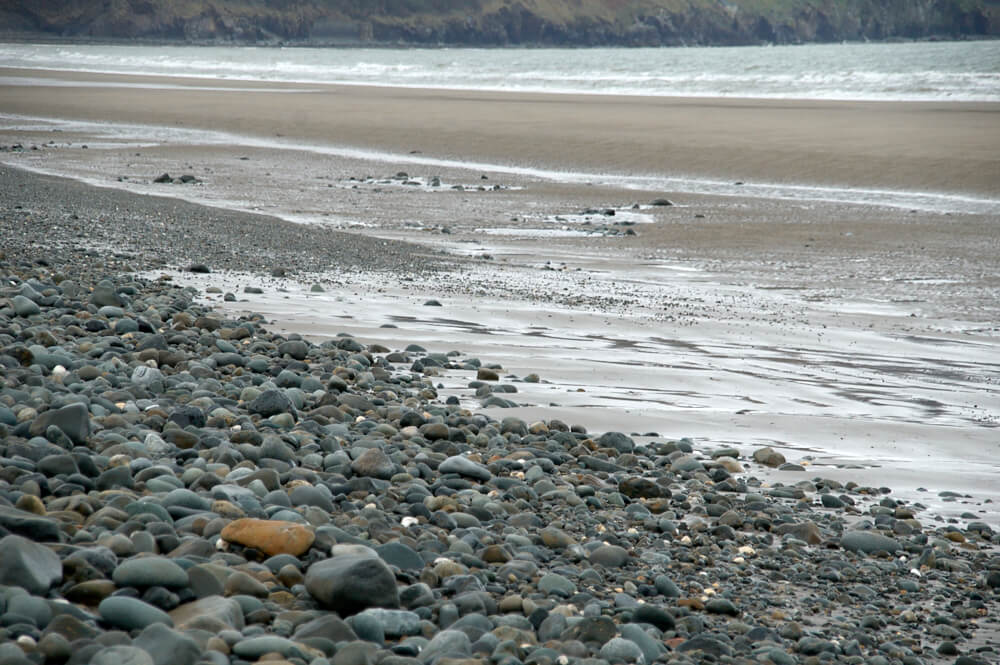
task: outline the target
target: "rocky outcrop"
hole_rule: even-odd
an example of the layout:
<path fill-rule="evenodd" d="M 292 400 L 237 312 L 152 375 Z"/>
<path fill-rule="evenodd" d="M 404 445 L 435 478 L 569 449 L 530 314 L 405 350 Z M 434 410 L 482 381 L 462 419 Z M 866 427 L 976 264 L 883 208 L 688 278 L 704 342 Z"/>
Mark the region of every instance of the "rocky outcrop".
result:
<path fill-rule="evenodd" d="M 686 45 L 726 45 L 904 39 L 1000 36 L 1000 6 L 988 0 L 803 0 L 791 4 L 765 1 L 671 0 L 501 0 L 497 1 L 409 0 L 362 2 L 355 0 L 286 0 L 277 4 L 245 0 L 195 0 L 184 3 L 160 3 L 149 0 L 56 0 L 40 3 L 0 0 L 0 23 L 7 35 L 39 35 L 57 38 L 172 41 L 221 43 L 396 44 L 635 46 Z"/>

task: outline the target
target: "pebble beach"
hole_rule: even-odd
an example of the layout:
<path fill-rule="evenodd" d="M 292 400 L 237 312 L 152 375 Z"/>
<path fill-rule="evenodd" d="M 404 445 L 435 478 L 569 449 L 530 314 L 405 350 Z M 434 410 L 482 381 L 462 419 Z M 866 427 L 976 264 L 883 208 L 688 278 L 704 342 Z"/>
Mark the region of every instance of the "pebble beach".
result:
<path fill-rule="evenodd" d="M 396 350 L 344 335 L 318 342 L 272 331 L 263 316 L 227 317 L 200 303 L 195 289 L 136 274 L 168 263 L 196 273 L 224 268 L 236 249 L 241 267 L 270 275 L 276 260 L 237 240 L 227 222 L 255 223 L 252 216 L 104 190 L 94 199 L 87 185 L 5 169 L 3 199 L 0 428 L 0 560 L 1 663 L 245 664 L 648 663 L 992 663 L 998 658 L 999 534 L 972 512 L 942 521 L 916 502 L 894 499 L 891 488 L 816 478 L 788 484 L 761 480 L 766 472 L 791 464 L 774 448 L 705 447 L 648 432 L 594 432 L 568 421 L 484 415 L 438 393 L 437 372 L 463 372 L 481 397 L 504 396 L 502 384 L 538 381 L 538 376 L 511 377 L 489 360 L 399 342 Z M 438 269 L 435 253 L 397 243 L 379 246 L 384 268 L 417 274 Z M 296 258 L 323 262 L 361 256 L 369 241 L 352 235 L 356 246 L 321 246 Z M 269 219 L 270 246 L 283 247 L 303 238 L 301 229 Z M 163 256 L 162 234 L 150 217 L 170 220 L 171 254 Z M 86 225 L 90 242 L 82 243 L 67 216 Z M 119 251 L 97 252 L 92 244 L 114 238 Z M 205 245 L 219 248 L 204 265 Z"/>
<path fill-rule="evenodd" d="M 868 144 L 879 123 L 816 141 L 818 152 L 838 144 L 821 178 L 873 179 L 879 187 L 963 184 L 964 213 L 864 204 L 635 190 L 616 184 L 563 181 L 455 162 L 427 165 L 413 137 L 431 154 L 521 155 L 529 164 L 543 159 L 545 124 L 527 130 L 484 94 L 443 101 L 428 91 L 358 90 L 360 106 L 329 121 L 324 104 L 350 109 L 353 99 L 334 87 L 298 105 L 300 140 L 368 132 L 369 146 L 407 156 L 400 164 L 267 144 L 185 143 L 175 134 L 151 139 L 24 118 L 58 106 L 81 122 L 115 116 L 176 127 L 199 121 L 249 133 L 282 120 L 289 91 L 191 89 L 143 95 L 142 89 L 23 86 L 7 83 L 0 148 L 0 665 L 512 665 L 653 663 L 751 665 L 985 665 L 1000 662 L 1000 512 L 996 507 L 996 242 L 990 137 L 975 139 L 997 108 L 762 104 L 753 117 L 767 118 L 776 107 L 796 121 L 787 146 L 744 136 L 740 163 L 720 159 L 733 147 L 693 133 L 681 148 L 698 168 L 762 169 L 777 179 L 815 162 L 810 150 L 781 158 L 819 117 L 886 117 L 903 124 L 888 147 Z M 636 132 L 610 148 L 581 120 L 558 128 L 570 159 L 654 165 L 661 151 Z M 458 102 L 493 115 L 495 134 L 454 130 L 440 110 Z M 954 141 L 909 142 L 938 114 L 953 118 Z M 527 110 L 519 119 L 549 118 L 554 100 L 523 95 L 497 98 Z M 705 112 L 703 102 L 681 101 L 669 111 L 679 119 Z M 371 104 L 402 124 L 370 127 Z M 606 101 L 583 108 L 577 118 L 607 119 Z M 741 114 L 739 102 L 708 105 L 728 120 Z M 244 96 L 261 101 L 252 120 L 238 114 Z M 659 110 L 636 104 L 635 121 L 654 123 Z M 864 173 L 851 174 L 852 165 L 881 150 Z"/>

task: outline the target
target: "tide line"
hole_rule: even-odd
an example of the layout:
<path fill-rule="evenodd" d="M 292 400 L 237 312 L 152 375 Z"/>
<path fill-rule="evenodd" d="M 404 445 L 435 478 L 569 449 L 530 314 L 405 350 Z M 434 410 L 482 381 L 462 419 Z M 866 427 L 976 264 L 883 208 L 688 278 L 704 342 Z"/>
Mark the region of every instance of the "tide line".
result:
<path fill-rule="evenodd" d="M 0 114 L 1 129 L 15 130 L 43 126 L 58 127 L 64 131 L 92 132 L 100 136 L 122 140 L 141 140 L 188 144 L 192 146 L 220 145 L 310 153 L 366 161 L 460 169 L 517 176 L 558 183 L 612 186 L 640 191 L 680 193 L 802 202 L 854 204 L 941 213 L 1000 214 L 1000 199 L 964 195 L 955 193 L 761 182 L 731 182 L 709 178 L 661 174 L 631 175 L 551 169 L 378 150 L 339 145 L 320 145 L 237 134 L 218 130 L 184 129 L 156 125 L 103 123 L 44 117 Z"/>

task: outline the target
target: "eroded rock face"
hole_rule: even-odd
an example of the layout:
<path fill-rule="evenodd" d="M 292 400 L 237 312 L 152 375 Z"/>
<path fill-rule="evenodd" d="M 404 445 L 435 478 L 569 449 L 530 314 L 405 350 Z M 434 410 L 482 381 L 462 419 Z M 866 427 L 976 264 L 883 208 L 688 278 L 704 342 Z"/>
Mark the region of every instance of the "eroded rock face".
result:
<path fill-rule="evenodd" d="M 172 3 L 151 3 L 132 0 L 109 7 L 50 3 L 23 3 L 0 13 L 3 23 L 14 31 L 122 39 L 161 39 L 195 42 L 272 42 L 290 40 L 321 44 L 383 42 L 483 45 L 533 44 L 595 46 L 726 45 L 805 42 L 1000 34 L 1000 11 L 983 0 L 968 2 L 961 0 L 898 2 L 859 2 L 848 8 L 831 0 L 734 11 L 708 0 L 689 3 L 683 8 L 664 7 L 652 12 L 646 3 L 635 2 L 630 11 L 611 1 L 584 8 L 567 0 L 554 0 L 529 6 L 510 0 L 486 11 L 466 6 L 462 12 L 443 10 L 384 12 L 364 2 L 351 6 L 307 0 L 287 2 L 278 7 L 242 0 L 230 0 L 224 3 Z"/>

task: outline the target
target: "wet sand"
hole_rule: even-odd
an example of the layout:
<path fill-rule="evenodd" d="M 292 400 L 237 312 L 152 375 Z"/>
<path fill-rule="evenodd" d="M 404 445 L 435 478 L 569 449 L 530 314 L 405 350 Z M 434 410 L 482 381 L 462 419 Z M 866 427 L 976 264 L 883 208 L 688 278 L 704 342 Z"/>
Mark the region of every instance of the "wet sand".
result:
<path fill-rule="evenodd" d="M 562 169 L 581 169 L 606 173 L 665 174 L 739 180 L 954 192 L 991 196 L 1000 194 L 1000 103 L 896 103 L 556 95 L 293 84 L 269 84 L 4 69 L 4 77 L 28 77 L 40 85 L 12 87 L 6 78 L 0 85 L 0 112 L 32 116 L 59 116 L 101 122 L 127 122 L 230 131 L 262 137 L 279 137 L 400 152 L 418 151 L 443 157 Z M 80 85 L 43 85 L 47 82 L 69 82 Z M 132 87 L 128 84 L 164 86 L 169 88 Z"/>
<path fill-rule="evenodd" d="M 906 334 L 907 315 L 889 310 L 852 317 L 846 312 L 810 308 L 777 294 L 722 287 L 700 275 L 583 256 L 561 273 L 512 264 L 500 271 L 488 266 L 456 275 L 437 273 L 414 283 L 355 275 L 327 293 L 310 293 L 309 285 L 293 280 L 262 280 L 249 275 L 209 276 L 173 273 L 176 281 L 203 289 L 211 283 L 239 293 L 240 284 L 261 284 L 264 295 L 241 294 L 236 302 L 223 303 L 217 295 L 207 299 L 232 317 L 260 311 L 273 319 L 275 329 L 322 341 L 344 333 L 397 350 L 404 340 L 441 353 L 460 351 L 503 366 L 501 382 L 517 391 L 500 395 L 519 405 L 516 409 L 485 409 L 495 417 L 556 418 L 583 425 L 591 431 L 624 431 L 649 441 L 688 436 L 702 446 L 732 446 L 745 453 L 771 445 L 805 470 L 766 473 L 767 482 L 789 484 L 821 477 L 891 488 L 894 496 L 933 507 L 935 514 L 954 518 L 970 510 L 991 524 L 1000 524 L 996 431 L 1000 394 L 989 385 L 998 371 L 997 344 L 989 339 L 929 332 L 918 323 L 923 335 Z M 475 373 L 444 370 L 435 377 L 442 398 L 453 396 L 473 412 L 483 410 L 472 386 Z M 684 321 L 662 322 L 638 313 L 620 313 L 623 302 L 684 301 L 688 311 Z M 540 294 L 561 290 L 567 283 L 583 302 L 575 305 L 543 300 Z M 946 504 L 937 493 L 956 489 L 968 497 Z M 660 287 L 644 292 L 639 278 L 660 278 Z M 593 308 L 596 298 L 613 291 L 620 297 Z M 440 308 L 424 305 L 430 294 L 443 304 Z M 541 376 L 539 384 L 522 381 L 531 372 Z"/>

